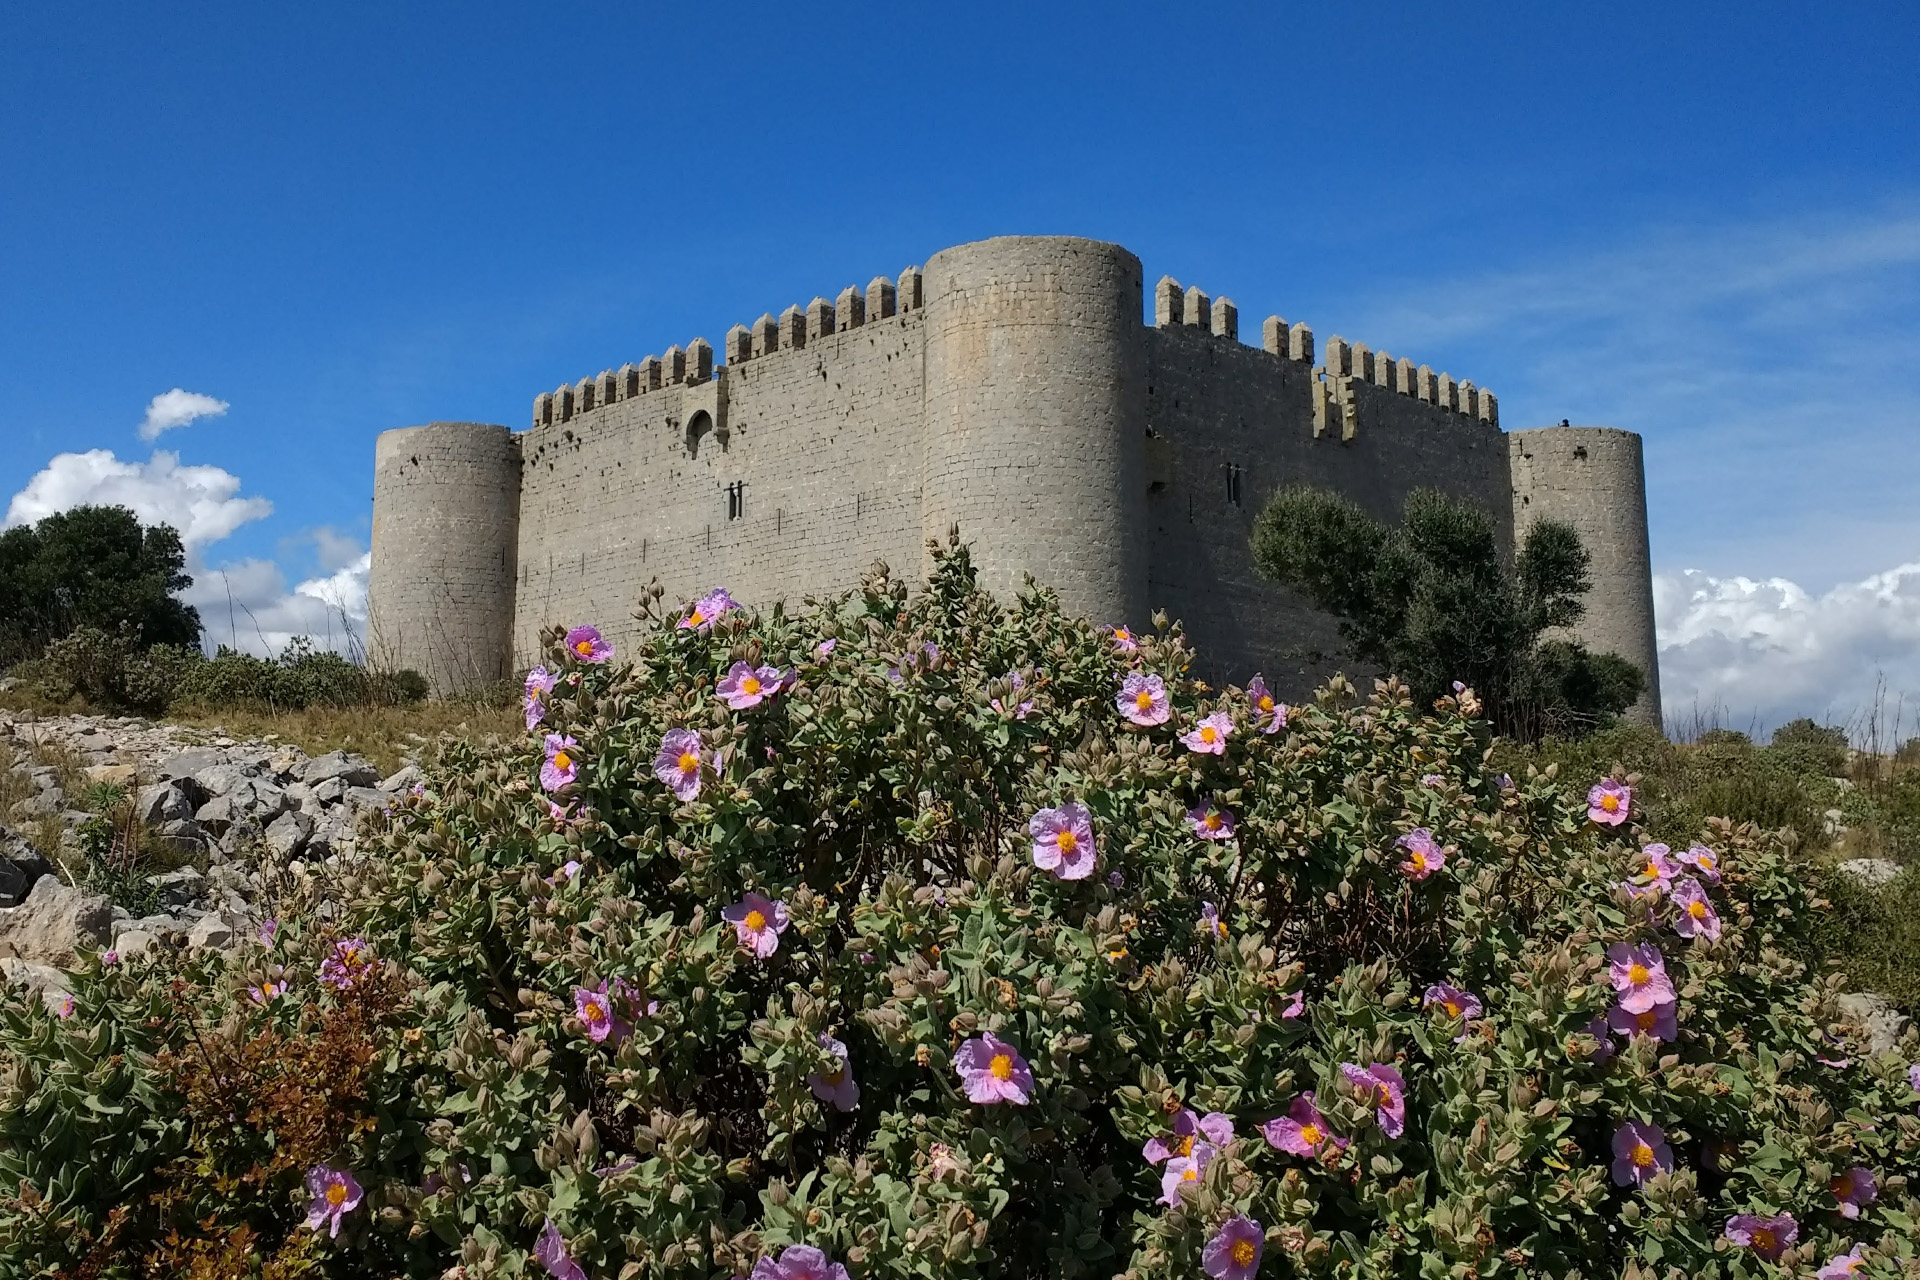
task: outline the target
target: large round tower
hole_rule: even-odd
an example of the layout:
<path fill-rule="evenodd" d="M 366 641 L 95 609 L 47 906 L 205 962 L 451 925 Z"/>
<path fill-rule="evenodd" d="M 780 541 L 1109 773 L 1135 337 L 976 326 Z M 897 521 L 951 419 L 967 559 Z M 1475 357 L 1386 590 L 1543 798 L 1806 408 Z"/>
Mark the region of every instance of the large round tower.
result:
<path fill-rule="evenodd" d="M 1101 621 L 1145 623 L 1147 571 L 1145 496 L 1146 363 L 1140 262 L 1118 245 L 1068 237 L 1003 237 L 946 249 L 929 260 L 925 273 L 925 427 L 923 528 L 928 537 L 943 538 L 952 524 L 972 546 L 983 584 L 1005 596 L 1019 587 L 1023 570 L 1057 590 L 1066 609 Z"/>
<path fill-rule="evenodd" d="M 377 440 L 369 597 L 369 658 L 376 666 L 414 668 L 425 674 L 437 695 L 459 692 L 511 674 L 521 466 L 518 442 L 507 427 L 476 423 L 441 422 L 383 432 Z"/>
<path fill-rule="evenodd" d="M 1586 598 L 1587 613 L 1573 632 L 1591 651 L 1616 653 L 1639 666 L 1647 678 L 1647 690 L 1627 715 L 1658 728 L 1661 724 L 1658 658 L 1653 606 L 1642 444 L 1638 433 L 1603 427 L 1555 427 L 1508 434 L 1516 540 L 1540 519 L 1557 519 L 1574 527 L 1592 558 L 1592 589 Z"/>

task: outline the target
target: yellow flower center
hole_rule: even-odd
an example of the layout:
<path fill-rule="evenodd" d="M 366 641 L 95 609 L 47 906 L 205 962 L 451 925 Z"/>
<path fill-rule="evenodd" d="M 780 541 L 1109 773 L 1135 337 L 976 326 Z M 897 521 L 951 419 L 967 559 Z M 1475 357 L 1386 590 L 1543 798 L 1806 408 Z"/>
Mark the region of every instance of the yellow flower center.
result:
<path fill-rule="evenodd" d="M 1011 1056 L 1005 1053 L 993 1055 L 989 1065 L 990 1074 L 996 1079 L 1002 1081 L 1010 1081 L 1013 1075 L 1013 1066 Z"/>
<path fill-rule="evenodd" d="M 822 1077 L 825 1082 L 831 1086 L 838 1086 L 845 1078 L 846 1072 L 844 1066 L 838 1066 L 824 1073 Z"/>
<path fill-rule="evenodd" d="M 1135 700 L 1137 709 L 1144 712 L 1151 709 L 1153 701 L 1152 695 L 1149 691 L 1143 690 L 1136 694 Z"/>
<path fill-rule="evenodd" d="M 1206 828 L 1215 831 L 1221 829 L 1223 822 L 1220 814 L 1216 811 L 1210 811 L 1203 821 Z"/>
<path fill-rule="evenodd" d="M 1830 1182 L 1830 1191 L 1838 1198 L 1846 1198 L 1849 1188 L 1849 1180 L 1843 1176 L 1834 1178 Z"/>
<path fill-rule="evenodd" d="M 743 678 L 740 683 L 740 691 L 749 696 L 758 694 L 762 687 L 760 680 L 756 677 L 750 675 Z"/>
<path fill-rule="evenodd" d="M 1775 1234 L 1771 1228 L 1756 1228 L 1752 1234 L 1752 1242 L 1755 1249 L 1762 1252 L 1772 1252 L 1776 1247 Z"/>
<path fill-rule="evenodd" d="M 1218 732 L 1212 725 L 1203 725 L 1199 731 L 1199 736 L 1204 743 L 1211 745 L 1218 740 Z"/>
<path fill-rule="evenodd" d="M 1386 1084 L 1376 1085 L 1376 1107 L 1390 1107 L 1392 1100 L 1390 1092 Z"/>
<path fill-rule="evenodd" d="M 1269 713 L 1273 711 L 1275 707 L 1275 700 L 1269 695 L 1263 695 L 1259 700 L 1257 704 L 1260 711 Z"/>
<path fill-rule="evenodd" d="M 1450 999 L 1443 1001 L 1442 1007 L 1450 1018 L 1456 1017 L 1460 1017 L 1462 1013 L 1462 1008 L 1458 1001 Z"/>
<path fill-rule="evenodd" d="M 1428 862 L 1427 856 L 1421 851 L 1415 850 L 1410 852 L 1409 862 L 1412 868 L 1417 871 L 1426 869 Z"/>
<path fill-rule="evenodd" d="M 1114 633 L 1116 640 L 1123 641 L 1131 640 L 1130 632 L 1124 628 L 1117 628 Z"/>
<path fill-rule="evenodd" d="M 1650 979 L 1651 975 L 1650 970 L 1644 965 L 1636 961 L 1629 965 L 1628 976 L 1631 984 L 1635 986 L 1645 985 Z"/>
<path fill-rule="evenodd" d="M 1657 864 L 1650 859 L 1643 873 L 1650 877 L 1658 878 L 1660 874 L 1660 870 Z"/>
<path fill-rule="evenodd" d="M 1254 1244 L 1250 1240 L 1242 1239 L 1235 1242 L 1230 1251 L 1233 1264 L 1238 1267 L 1247 1267 L 1252 1265 L 1255 1259 L 1256 1251 Z"/>
<path fill-rule="evenodd" d="M 1111 961 L 1117 961 L 1126 957 L 1128 953 L 1125 947 L 1110 950 L 1107 955 Z"/>
<path fill-rule="evenodd" d="M 577 642 L 574 646 L 576 653 L 584 657 L 590 655 L 592 651 L 592 642 L 583 639 Z"/>
<path fill-rule="evenodd" d="M 1311 1123 L 1303 1124 L 1300 1131 L 1302 1139 L 1310 1146 L 1319 1146 L 1323 1140 L 1323 1133 L 1318 1125 Z"/>
<path fill-rule="evenodd" d="M 1070 830 L 1065 830 L 1058 833 L 1056 839 L 1057 848 L 1062 855 L 1070 855 L 1076 851 L 1078 842 L 1074 833 Z"/>
<path fill-rule="evenodd" d="M 749 930 L 755 932 L 763 930 L 767 924 L 767 916 L 759 910 L 750 910 L 747 914 L 744 922 Z"/>
<path fill-rule="evenodd" d="M 569 769 L 573 763 L 570 756 L 566 751 L 563 750 L 556 753 L 553 759 L 555 766 L 562 771 Z"/>
<path fill-rule="evenodd" d="M 1619 808 L 1619 798 L 1615 795 L 1610 793 L 1603 796 L 1600 802 L 1600 808 L 1609 813 L 1617 812 Z"/>
<path fill-rule="evenodd" d="M 699 767 L 699 756 L 691 751 L 684 751 L 678 757 L 677 766 L 681 773 L 694 773 Z"/>
<path fill-rule="evenodd" d="M 1228 936 L 1228 929 L 1224 922 L 1217 919 L 1213 920 L 1213 927 L 1215 931 L 1219 936 L 1224 937 Z"/>
<path fill-rule="evenodd" d="M 707 619 L 701 611 L 697 608 L 689 615 L 689 620 L 693 625 L 698 626 L 704 624 Z"/>
<path fill-rule="evenodd" d="M 1696 900 L 1689 903 L 1687 907 L 1688 915 L 1697 920 L 1703 920 L 1707 914 L 1707 908 L 1704 902 Z"/>
<path fill-rule="evenodd" d="M 605 1019 L 606 1013 L 604 1006 L 596 1000 L 587 1000 L 582 1007 L 583 1018 L 589 1022 L 598 1022 Z"/>
<path fill-rule="evenodd" d="M 1183 1171 L 1181 1181 L 1186 1182 L 1197 1181 L 1199 1177 L 1199 1173 L 1196 1167 L 1190 1166 Z"/>
<path fill-rule="evenodd" d="M 1177 1156 L 1184 1157 L 1190 1155 L 1195 1140 L 1192 1134 L 1179 1139 L 1174 1149 Z"/>
<path fill-rule="evenodd" d="M 339 1208 L 347 1198 L 347 1191 L 343 1184 L 336 1182 L 329 1185 L 325 1194 L 327 1202 L 331 1207 Z"/>
<path fill-rule="evenodd" d="M 1637 1167 L 1645 1169 L 1654 1165 L 1655 1156 L 1653 1148 L 1643 1141 L 1636 1143 L 1631 1154 L 1632 1163 Z"/>
<path fill-rule="evenodd" d="M 1652 1010 L 1634 1015 L 1637 1028 L 1644 1032 L 1652 1030 L 1655 1025 L 1657 1015 Z"/>

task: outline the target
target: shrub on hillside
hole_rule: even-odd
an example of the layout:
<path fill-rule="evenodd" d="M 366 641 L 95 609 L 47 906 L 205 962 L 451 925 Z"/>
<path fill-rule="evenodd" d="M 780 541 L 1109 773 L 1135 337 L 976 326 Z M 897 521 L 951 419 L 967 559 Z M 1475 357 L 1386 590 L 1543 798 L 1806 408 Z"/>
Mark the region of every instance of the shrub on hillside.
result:
<path fill-rule="evenodd" d="M 423 677 L 413 671 L 373 672 L 332 651 L 316 650 L 307 637 L 295 637 L 277 658 L 260 658 L 222 647 L 216 656 L 190 668 L 174 691 L 174 700 L 181 705 L 210 708 L 257 707 L 280 711 L 309 708 L 404 704 L 421 700 L 427 692 Z"/>
<path fill-rule="evenodd" d="M 77 698 L 103 708 L 157 715 L 165 712 L 181 679 L 202 660 L 198 653 L 168 645 L 143 646 L 130 627 L 111 632 L 90 626 L 81 626 L 47 645 L 39 658 L 19 665 L 18 671 L 43 694 L 59 702 Z"/>
<path fill-rule="evenodd" d="M 119 506 L 83 506 L 45 517 L 35 524 L 0 531 L 0 668 L 40 656 L 48 644 L 84 626 L 113 635 L 124 630 L 137 637 L 140 647 L 164 643 L 182 651 L 196 649 L 202 630 L 197 610 L 176 598 L 193 580 L 184 572 L 185 554 L 176 529 L 166 525 L 143 526 L 133 510 Z"/>
<path fill-rule="evenodd" d="M 1642 846 L 1632 778 L 1500 777 L 1470 690 L 1424 714 L 1397 683 L 1358 703 L 1338 680 L 1304 708 L 1193 681 L 1178 628 L 1135 640 L 1070 620 L 1039 590 L 1006 607 L 976 590 L 965 550 L 943 548 L 919 598 L 876 571 L 859 592 L 801 612 L 748 613 L 718 593 L 661 619 L 629 653 L 577 628 L 530 679 L 525 743 L 449 751 L 423 794 L 396 806 L 343 919 L 302 912 L 235 956 L 84 966 L 65 1018 L 15 1006 L 0 1014 L 0 1186 L 0 1260 L 81 1273 L 110 1258 L 147 1273 L 621 1277 L 828 1276 L 820 1251 L 858 1277 L 1623 1275 L 1745 1276 L 1812 1267 L 1860 1246 L 1874 1275 L 1911 1269 L 1920 1126 L 1905 1054 L 1870 1057 L 1837 1008 L 1838 979 L 1813 979 L 1788 953 L 1809 927 L 1810 898 L 1787 848 L 1745 825 L 1710 823 L 1698 849 Z"/>

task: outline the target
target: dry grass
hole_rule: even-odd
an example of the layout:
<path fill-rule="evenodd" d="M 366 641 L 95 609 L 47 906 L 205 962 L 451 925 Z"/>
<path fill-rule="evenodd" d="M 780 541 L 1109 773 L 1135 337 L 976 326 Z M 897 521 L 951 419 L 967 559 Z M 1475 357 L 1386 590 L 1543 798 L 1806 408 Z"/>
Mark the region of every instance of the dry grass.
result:
<path fill-rule="evenodd" d="M 291 744 L 309 755 L 320 755 L 338 749 L 364 755 L 385 775 L 401 768 L 405 757 L 428 755 L 441 735 L 474 740 L 517 734 L 523 727 L 515 710 L 457 702 L 430 702 L 398 707 L 318 708 L 287 712 L 226 710 L 196 711 L 191 709 L 168 714 L 166 721 L 239 738 L 270 739 Z"/>

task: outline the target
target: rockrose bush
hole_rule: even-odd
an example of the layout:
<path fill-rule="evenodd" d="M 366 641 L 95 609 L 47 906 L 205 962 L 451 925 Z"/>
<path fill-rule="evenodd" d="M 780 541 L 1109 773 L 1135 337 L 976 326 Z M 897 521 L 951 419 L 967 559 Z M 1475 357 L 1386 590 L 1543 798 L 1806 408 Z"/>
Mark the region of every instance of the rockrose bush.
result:
<path fill-rule="evenodd" d="M 576 626 L 527 679 L 525 740 L 458 752 L 383 824 L 382 848 L 345 914 L 287 919 L 232 958 L 86 963 L 70 1006 L 5 1013 L 0 1258 L 69 1275 L 899 1277 L 1916 1275 L 1911 1188 L 1920 1138 L 1912 1047 L 1874 1057 L 1836 1007 L 1840 986 L 1788 958 L 1815 908 L 1784 845 L 1756 830 L 1715 823 L 1685 848 L 1641 842 L 1631 778 L 1497 777 L 1471 689 L 1421 708 L 1390 682 L 1362 702 L 1338 681 L 1305 707 L 1196 681 L 1178 629 L 1142 634 L 1070 620 L 1038 589 L 1007 606 L 976 590 L 965 550 L 944 547 L 919 598 L 877 570 L 857 593 L 792 614 L 743 610 L 721 591 L 672 612 L 644 601 L 651 628 L 631 650 Z"/>

